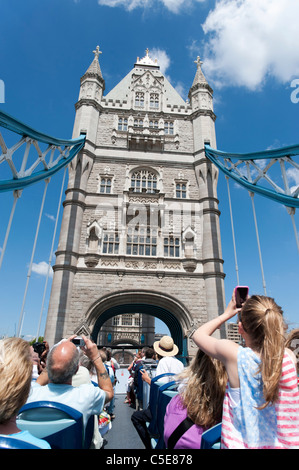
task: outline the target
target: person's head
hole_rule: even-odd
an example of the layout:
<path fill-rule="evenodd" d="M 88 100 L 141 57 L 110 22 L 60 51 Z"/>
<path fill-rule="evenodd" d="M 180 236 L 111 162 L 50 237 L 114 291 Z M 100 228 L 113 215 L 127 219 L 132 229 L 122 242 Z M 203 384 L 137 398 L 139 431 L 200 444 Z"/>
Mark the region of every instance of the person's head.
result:
<path fill-rule="evenodd" d="M 0 424 L 4 424 L 17 415 L 18 412 L 26 402 L 30 391 L 33 365 L 31 350 L 29 343 L 19 338 L 7 338 L 0 340 Z"/>
<path fill-rule="evenodd" d="M 296 357 L 297 363 L 298 365 L 299 357 L 299 347 L 298 349 L 299 343 L 299 329 L 292 329 L 288 334 L 286 338 L 286 342 L 285 347 L 291 349 L 289 350 L 293 351 Z"/>
<path fill-rule="evenodd" d="M 108 348 L 106 349 L 107 361 L 110 361 L 112 357 L 112 352 L 110 348 Z"/>
<path fill-rule="evenodd" d="M 155 354 L 156 354 L 153 348 L 147 348 L 145 352 L 145 356 L 143 356 L 147 359 L 150 359 L 155 358 Z"/>
<path fill-rule="evenodd" d="M 272 298 L 258 295 L 252 295 L 244 304 L 240 313 L 240 332 L 245 339 L 246 343 L 254 350 L 260 354 L 261 360 L 261 364 L 260 371 L 262 375 L 263 382 L 265 403 L 262 408 L 277 401 L 279 390 L 279 383 L 285 346 L 285 339 L 286 325 L 283 318 L 283 311 Z"/>
<path fill-rule="evenodd" d="M 169 357 L 176 356 L 178 352 L 178 348 L 174 343 L 173 339 L 169 336 L 165 335 L 160 340 L 155 342 L 153 345 L 153 347 L 158 356 L 163 357 Z"/>
<path fill-rule="evenodd" d="M 101 348 L 100 350 L 99 348 L 99 354 L 101 358 L 103 363 L 107 361 L 107 356 L 106 349 Z"/>
<path fill-rule="evenodd" d="M 221 421 L 222 417 L 223 402 L 227 383 L 227 374 L 224 366 L 220 361 L 210 357 L 202 351 L 198 350 L 196 355 L 193 359 L 191 363 L 177 378 L 182 381 L 187 380 L 186 385 L 181 394 L 183 405 L 188 410 L 188 416 L 192 419 L 195 424 L 208 428 L 213 426 Z"/>
<path fill-rule="evenodd" d="M 78 369 L 79 365 L 79 359 L 80 355 L 79 351 L 74 344 L 70 341 L 64 341 L 52 347 L 48 354 L 47 363 L 47 367 L 48 375 L 50 382 L 58 384 L 71 384 L 72 378 L 76 373 Z"/>

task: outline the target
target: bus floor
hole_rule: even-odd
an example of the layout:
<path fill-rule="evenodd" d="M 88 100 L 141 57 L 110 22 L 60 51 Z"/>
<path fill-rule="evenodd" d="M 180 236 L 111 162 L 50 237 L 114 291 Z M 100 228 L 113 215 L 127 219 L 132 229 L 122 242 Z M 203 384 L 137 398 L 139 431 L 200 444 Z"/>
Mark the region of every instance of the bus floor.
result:
<path fill-rule="evenodd" d="M 125 394 L 115 394 L 115 408 L 114 410 L 115 418 L 112 422 L 112 428 L 103 437 L 104 441 L 102 449 L 143 449 L 145 448 L 134 426 L 131 421 L 131 416 L 135 410 L 134 406 L 124 403 L 126 396 Z"/>

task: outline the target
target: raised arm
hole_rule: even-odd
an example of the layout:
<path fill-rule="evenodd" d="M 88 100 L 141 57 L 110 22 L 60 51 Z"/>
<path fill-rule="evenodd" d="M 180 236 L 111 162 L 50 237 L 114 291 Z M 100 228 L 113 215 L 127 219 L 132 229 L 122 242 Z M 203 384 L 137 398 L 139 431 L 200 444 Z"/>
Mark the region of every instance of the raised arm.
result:
<path fill-rule="evenodd" d="M 224 313 L 206 323 L 198 328 L 193 335 L 192 338 L 196 345 L 203 351 L 210 356 L 219 360 L 223 363 L 227 371 L 231 387 L 239 387 L 239 381 L 237 367 L 237 353 L 239 346 L 234 342 L 229 340 L 216 338 L 212 336 L 215 331 L 220 328 L 221 325 L 237 314 L 240 309 L 237 309 L 234 297 L 233 296 Z"/>
<path fill-rule="evenodd" d="M 113 397 L 114 394 L 111 380 L 99 353 L 96 345 L 91 340 L 86 337 L 82 335 L 82 336 L 86 345 L 82 348 L 84 352 L 94 364 L 96 371 L 98 380 L 98 384 L 101 389 L 106 392 L 106 398 L 105 403 L 109 402 Z"/>

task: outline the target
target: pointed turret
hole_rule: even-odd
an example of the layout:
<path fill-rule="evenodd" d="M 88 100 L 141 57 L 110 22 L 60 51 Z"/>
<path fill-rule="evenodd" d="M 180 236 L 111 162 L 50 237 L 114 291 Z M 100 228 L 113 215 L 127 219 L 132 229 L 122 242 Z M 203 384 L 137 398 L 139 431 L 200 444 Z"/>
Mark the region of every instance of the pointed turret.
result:
<path fill-rule="evenodd" d="M 93 50 L 94 56 L 94 58 L 92 62 L 87 70 L 81 79 L 81 81 L 85 79 L 87 77 L 93 77 L 99 79 L 99 80 L 104 82 L 99 62 L 99 55 L 102 54 L 98 45 L 94 51 Z"/>
<path fill-rule="evenodd" d="M 194 62 L 197 66 L 197 68 L 193 83 L 189 91 L 188 97 L 193 111 L 199 109 L 208 109 L 213 110 L 212 95 L 213 97 L 213 90 L 208 83 L 202 71 L 201 66 L 203 62 L 201 61 L 199 55 Z"/>
<path fill-rule="evenodd" d="M 213 90 L 208 83 L 203 73 L 201 66 L 204 63 L 201 61 L 199 56 L 197 56 L 197 58 L 194 62 L 197 66 L 196 74 L 195 75 L 192 86 L 190 88 L 188 96 L 190 100 L 191 103 L 192 99 L 192 96 L 194 96 L 195 92 L 200 89 L 205 89 L 209 91 L 211 95 L 213 94 Z"/>
<path fill-rule="evenodd" d="M 80 91 L 79 99 L 94 99 L 98 102 L 100 102 L 102 98 L 105 87 L 105 82 L 103 78 L 99 62 L 99 55 L 103 53 L 99 50 L 101 49 L 97 45 L 96 50 L 93 51 L 94 55 L 94 59 L 85 73 L 81 78 L 80 83 L 81 84 Z"/>
<path fill-rule="evenodd" d="M 194 79 L 188 95 L 192 109 L 192 113 L 194 134 L 194 148 L 197 150 L 203 149 L 205 141 L 215 145 L 215 135 L 214 124 L 216 117 L 213 111 L 213 91 L 206 79 L 201 68 L 202 62 L 199 57 L 194 61 L 197 67 Z"/>

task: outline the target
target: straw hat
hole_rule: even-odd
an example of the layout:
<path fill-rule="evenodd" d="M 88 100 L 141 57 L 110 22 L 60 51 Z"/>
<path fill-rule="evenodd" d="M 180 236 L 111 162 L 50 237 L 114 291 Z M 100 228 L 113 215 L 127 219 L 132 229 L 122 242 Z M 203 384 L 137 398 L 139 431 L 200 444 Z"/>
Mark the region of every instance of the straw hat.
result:
<path fill-rule="evenodd" d="M 161 356 L 175 356 L 178 352 L 178 348 L 174 343 L 173 339 L 169 336 L 163 336 L 160 340 L 155 342 L 153 345 L 154 350 Z"/>

